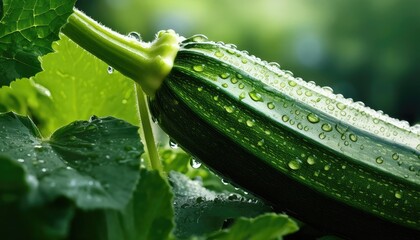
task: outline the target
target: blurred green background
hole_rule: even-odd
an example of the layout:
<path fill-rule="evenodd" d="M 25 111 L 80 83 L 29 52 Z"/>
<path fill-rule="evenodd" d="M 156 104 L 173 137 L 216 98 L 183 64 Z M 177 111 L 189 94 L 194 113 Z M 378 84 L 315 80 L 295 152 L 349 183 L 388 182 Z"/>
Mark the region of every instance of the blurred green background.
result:
<path fill-rule="evenodd" d="M 211 40 L 236 44 L 240 50 L 245 50 L 265 60 L 278 62 L 285 69 L 291 70 L 294 74 L 308 81 L 313 80 L 319 85 L 332 87 L 336 93 L 341 93 L 346 97 L 365 102 L 369 106 L 377 110 L 381 110 L 393 117 L 406 120 L 412 124 L 420 122 L 420 0 L 336 0 L 332 1 L 322 0 L 206 0 L 180 0 L 176 1 L 162 0 L 78 0 L 77 7 L 104 24 L 121 33 L 139 32 L 145 40 L 152 40 L 157 31 L 165 29 L 173 29 L 180 34 L 187 37 L 197 33 L 205 34 Z"/>

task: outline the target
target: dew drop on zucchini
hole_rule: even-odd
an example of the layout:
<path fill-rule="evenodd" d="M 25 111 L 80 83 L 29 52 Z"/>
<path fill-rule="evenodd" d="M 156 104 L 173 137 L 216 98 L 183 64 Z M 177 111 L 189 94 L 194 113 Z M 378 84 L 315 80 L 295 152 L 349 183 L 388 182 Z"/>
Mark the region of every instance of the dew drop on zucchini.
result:
<path fill-rule="evenodd" d="M 307 163 L 310 165 L 314 165 L 316 162 L 315 158 L 311 156 L 308 156 L 307 159 Z"/>
<path fill-rule="evenodd" d="M 110 66 L 108 66 L 107 70 L 108 74 L 112 74 L 114 71 L 114 69 Z"/>
<path fill-rule="evenodd" d="M 288 162 L 288 167 L 293 170 L 297 170 L 301 168 L 301 161 L 299 159 L 295 159 Z"/>
<path fill-rule="evenodd" d="M 324 123 L 326 124 L 323 124 L 321 128 L 323 128 L 321 129 L 327 132 L 333 131 L 332 130 L 332 126 L 328 123 Z"/>
<path fill-rule="evenodd" d="M 249 95 L 252 100 L 257 102 L 262 101 L 263 101 L 263 99 L 261 95 L 262 94 L 260 94 L 254 90 L 250 92 L 249 91 Z"/>
<path fill-rule="evenodd" d="M 392 156 L 393 161 L 394 160 L 398 160 L 399 158 L 399 157 L 398 153 L 394 153 Z"/>
<path fill-rule="evenodd" d="M 380 157 L 377 157 L 375 161 L 377 162 L 375 163 L 382 164 L 384 161 L 383 157 L 379 156 Z"/>
<path fill-rule="evenodd" d="M 235 109 L 234 106 L 224 106 L 224 110 L 225 108 L 226 112 L 231 113 L 233 113 Z"/>
<path fill-rule="evenodd" d="M 170 139 L 169 142 L 169 144 L 170 148 L 175 149 L 179 148 L 178 147 L 178 145 L 174 140 Z"/>
<path fill-rule="evenodd" d="M 201 167 L 201 162 L 197 160 L 194 158 L 192 158 L 190 162 L 190 166 L 195 169 L 197 169 Z"/>
<path fill-rule="evenodd" d="M 223 73 L 219 75 L 222 79 L 226 79 L 231 75 L 228 73 Z"/>
<path fill-rule="evenodd" d="M 315 114 L 313 113 L 309 113 L 307 116 L 307 120 L 311 123 L 318 123 L 320 121 L 319 117 Z"/>
<path fill-rule="evenodd" d="M 193 70 L 197 72 L 203 72 L 204 71 L 204 67 L 206 66 L 202 65 L 195 65 L 194 67 L 193 65 Z"/>
<path fill-rule="evenodd" d="M 357 136 L 354 134 L 350 134 L 349 137 L 351 141 L 356 142 L 357 140 Z"/>
<path fill-rule="evenodd" d="M 401 199 L 403 195 L 401 191 L 396 191 L 394 195 L 396 197 L 394 198 Z"/>
<path fill-rule="evenodd" d="M 270 109 L 274 109 L 275 107 L 274 103 L 270 102 L 268 104 L 267 102 L 267 107 Z"/>
<path fill-rule="evenodd" d="M 255 124 L 255 120 L 251 119 L 249 120 L 247 120 L 246 123 L 248 127 L 253 127 Z"/>

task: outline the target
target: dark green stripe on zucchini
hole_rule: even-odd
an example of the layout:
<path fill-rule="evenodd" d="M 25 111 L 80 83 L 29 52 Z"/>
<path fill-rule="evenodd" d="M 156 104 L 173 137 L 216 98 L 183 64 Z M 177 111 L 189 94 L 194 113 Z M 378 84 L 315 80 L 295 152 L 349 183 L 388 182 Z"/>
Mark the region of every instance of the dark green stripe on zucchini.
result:
<path fill-rule="evenodd" d="M 222 43 L 186 41 L 182 44 L 174 63 L 174 67 L 161 88 L 150 102 L 152 113 L 166 132 L 185 149 L 224 177 L 270 202 L 278 209 L 309 223 L 348 237 L 370 236 L 384 238 L 410 238 L 420 233 L 420 165 L 419 160 L 420 140 L 418 132 L 404 123 L 332 93 L 329 88 L 321 88 L 293 77 L 291 73 L 281 70 L 274 64 L 269 64 Z"/>

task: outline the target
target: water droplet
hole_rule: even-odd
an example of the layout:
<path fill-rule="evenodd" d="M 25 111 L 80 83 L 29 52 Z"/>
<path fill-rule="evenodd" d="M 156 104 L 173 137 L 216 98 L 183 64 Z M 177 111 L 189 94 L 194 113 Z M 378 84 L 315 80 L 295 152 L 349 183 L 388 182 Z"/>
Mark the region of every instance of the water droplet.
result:
<path fill-rule="evenodd" d="M 47 172 L 47 169 L 46 168 L 42 168 L 41 171 L 43 172 Z"/>
<path fill-rule="evenodd" d="M 333 93 L 333 89 L 331 87 L 325 86 L 323 87 L 322 88 L 322 89 L 330 93 Z"/>
<path fill-rule="evenodd" d="M 205 65 L 195 65 L 194 67 L 193 65 L 193 70 L 197 72 L 203 72 L 204 70 Z"/>
<path fill-rule="evenodd" d="M 112 74 L 114 71 L 113 67 L 109 66 L 108 66 L 107 70 L 108 74 Z"/>
<path fill-rule="evenodd" d="M 197 34 L 185 40 L 188 42 L 203 42 L 208 40 L 208 39 L 205 35 L 201 34 Z"/>
<path fill-rule="evenodd" d="M 240 83 L 239 86 L 240 89 L 242 89 L 246 86 L 242 83 Z"/>
<path fill-rule="evenodd" d="M 240 60 L 242 61 L 241 62 L 244 64 L 245 64 L 249 61 L 248 60 L 244 58 Z"/>
<path fill-rule="evenodd" d="M 298 84 L 294 81 L 290 80 L 289 79 L 288 84 L 289 86 L 294 87 Z"/>
<path fill-rule="evenodd" d="M 217 95 L 213 97 L 214 102 L 215 101 L 218 101 L 219 100 L 219 96 Z"/>
<path fill-rule="evenodd" d="M 228 88 L 228 84 L 226 83 L 224 83 L 223 82 L 222 87 L 227 88 Z"/>
<path fill-rule="evenodd" d="M 196 169 L 200 168 L 202 164 L 200 164 L 202 163 L 194 158 L 192 158 L 190 162 L 190 166 L 195 169 Z"/>
<path fill-rule="evenodd" d="M 239 96 L 240 101 L 241 100 L 245 98 L 246 96 L 245 92 L 242 92 Z"/>
<path fill-rule="evenodd" d="M 275 107 L 274 103 L 270 102 L 269 103 L 268 101 L 267 106 L 269 109 L 274 109 Z"/>
<path fill-rule="evenodd" d="M 238 196 L 235 194 L 230 194 L 228 197 L 229 200 L 234 200 L 238 199 Z"/>
<path fill-rule="evenodd" d="M 200 92 L 203 91 L 203 87 L 199 87 L 196 89 Z"/>
<path fill-rule="evenodd" d="M 266 135 L 270 135 L 271 133 L 271 131 L 270 130 L 266 130 L 264 131 Z"/>
<path fill-rule="evenodd" d="M 349 137 L 351 141 L 356 142 L 358 138 L 357 137 L 355 134 L 350 134 Z"/>
<path fill-rule="evenodd" d="M 380 157 L 377 157 L 375 161 L 377 162 L 375 163 L 381 164 L 385 161 L 384 160 L 382 156 L 378 156 Z"/>
<path fill-rule="evenodd" d="M 331 165 L 325 165 L 324 168 L 325 171 L 329 171 L 331 167 Z"/>
<path fill-rule="evenodd" d="M 282 118 L 283 121 L 285 122 L 289 121 L 289 117 L 287 115 L 283 115 Z"/>
<path fill-rule="evenodd" d="M 319 134 L 319 138 L 321 139 L 325 139 L 326 136 L 324 132 L 323 132 Z"/>
<path fill-rule="evenodd" d="M 224 106 L 224 110 L 225 108 L 226 112 L 231 113 L 233 113 L 235 109 L 235 107 L 233 106 Z"/>
<path fill-rule="evenodd" d="M 26 161 L 23 159 L 17 159 L 18 162 L 23 163 Z"/>
<path fill-rule="evenodd" d="M 293 170 L 297 170 L 301 168 L 301 161 L 299 159 L 295 159 L 288 162 L 288 167 Z"/>
<path fill-rule="evenodd" d="M 237 73 L 236 76 L 238 79 L 243 79 L 243 76 L 241 74 Z"/>
<path fill-rule="evenodd" d="M 316 162 L 315 158 L 312 156 L 308 156 L 307 159 L 307 163 L 310 165 L 314 165 Z"/>
<path fill-rule="evenodd" d="M 231 75 L 228 73 L 223 73 L 219 75 L 222 79 L 226 79 Z"/>
<path fill-rule="evenodd" d="M 246 123 L 248 127 L 253 127 L 255 124 L 255 120 L 253 119 L 249 120 L 247 120 Z"/>
<path fill-rule="evenodd" d="M 343 110 L 346 108 L 346 105 L 340 102 L 339 101 L 336 105 L 338 109 Z"/>
<path fill-rule="evenodd" d="M 224 53 L 220 51 L 216 51 L 218 52 L 215 52 L 215 56 L 219 57 L 220 58 L 224 56 Z"/>
<path fill-rule="evenodd" d="M 179 146 L 178 145 L 174 140 L 170 139 L 169 142 L 169 144 L 170 148 L 175 149 L 177 149 Z"/>
<path fill-rule="evenodd" d="M 36 144 L 38 145 L 34 145 L 34 148 L 37 150 L 41 150 L 43 148 L 42 145 Z"/>
<path fill-rule="evenodd" d="M 420 151 L 420 145 L 419 143 L 416 147 L 416 149 Z"/>
<path fill-rule="evenodd" d="M 142 41 L 141 35 L 139 33 L 132 31 L 134 32 L 130 32 L 128 35 L 128 37 L 140 42 L 141 41 Z"/>
<path fill-rule="evenodd" d="M 228 185 L 229 183 L 227 180 L 223 179 L 221 179 L 222 184 L 224 185 Z"/>
<path fill-rule="evenodd" d="M 410 166 L 409 167 L 409 171 L 415 171 L 415 167 L 412 165 Z"/>
<path fill-rule="evenodd" d="M 379 122 L 380 121 L 376 118 L 374 118 L 373 121 L 375 124 L 378 124 Z"/>
<path fill-rule="evenodd" d="M 398 153 L 394 153 L 392 156 L 393 161 L 394 160 L 398 160 L 399 158 L 399 154 Z"/>
<path fill-rule="evenodd" d="M 328 123 L 324 123 L 326 124 L 323 124 L 321 128 L 323 128 L 321 129 L 327 132 L 333 131 L 332 130 L 332 126 Z"/>
<path fill-rule="evenodd" d="M 292 77 L 293 77 L 293 72 L 292 72 L 289 70 L 284 70 L 284 74 L 289 76 Z"/>
<path fill-rule="evenodd" d="M 260 94 L 254 90 L 250 92 L 249 91 L 249 95 L 252 100 L 257 102 L 259 101 L 263 101 L 261 94 Z"/>
<path fill-rule="evenodd" d="M 238 81 L 238 79 L 234 77 L 232 77 L 230 81 L 231 81 L 232 84 L 236 84 Z"/>
<path fill-rule="evenodd" d="M 394 195 L 396 197 L 394 198 L 401 199 L 403 195 L 402 192 L 403 191 L 396 191 Z"/>
<path fill-rule="evenodd" d="M 264 139 L 260 139 L 262 140 L 258 141 L 257 145 L 259 146 L 263 146 L 264 144 Z"/>
<path fill-rule="evenodd" d="M 302 130 L 303 129 L 303 125 L 300 123 L 298 123 L 297 126 L 298 129 Z"/>
<path fill-rule="evenodd" d="M 309 113 L 307 116 L 307 120 L 312 123 L 318 123 L 320 121 L 319 117 L 315 114 L 313 113 Z"/>

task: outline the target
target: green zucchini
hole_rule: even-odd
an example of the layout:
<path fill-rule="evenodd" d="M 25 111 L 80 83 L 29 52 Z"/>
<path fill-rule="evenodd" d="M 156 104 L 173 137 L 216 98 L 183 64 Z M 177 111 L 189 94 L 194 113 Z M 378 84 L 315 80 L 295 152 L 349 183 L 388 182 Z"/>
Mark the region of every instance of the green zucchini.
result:
<path fill-rule="evenodd" d="M 330 88 L 317 86 L 312 82 L 306 82 L 279 68 L 278 64 L 270 64 L 237 49 L 232 45 L 211 42 L 201 35 L 194 36 L 181 42 L 181 38 L 172 31 L 160 32 L 154 42 L 146 43 L 120 35 L 97 23 L 76 9 L 62 31 L 81 46 L 106 62 L 119 71 L 135 80 L 150 97 L 149 102 L 151 112 L 162 128 L 183 148 L 229 181 L 242 187 L 271 203 L 277 211 L 283 211 L 316 227 L 341 236 L 359 239 L 417 239 L 420 233 L 420 129 L 418 125 L 410 127 L 407 122 L 400 121 L 333 93 Z"/>
<path fill-rule="evenodd" d="M 238 51 L 235 46 L 221 43 L 210 42 L 204 36 L 198 35 L 182 41 L 171 71 L 156 94 L 150 98 L 150 109 L 161 127 L 183 148 L 225 178 L 270 202 L 279 211 L 283 211 L 313 225 L 346 237 L 367 237 L 401 239 L 411 239 L 420 233 L 420 140 L 418 128 L 409 126 L 407 122 L 397 120 L 366 107 L 362 103 L 334 94 L 330 88 L 317 86 L 312 82 L 307 82 L 293 76 L 291 72 L 281 70 L 278 65 L 265 62 L 245 52 Z"/>

